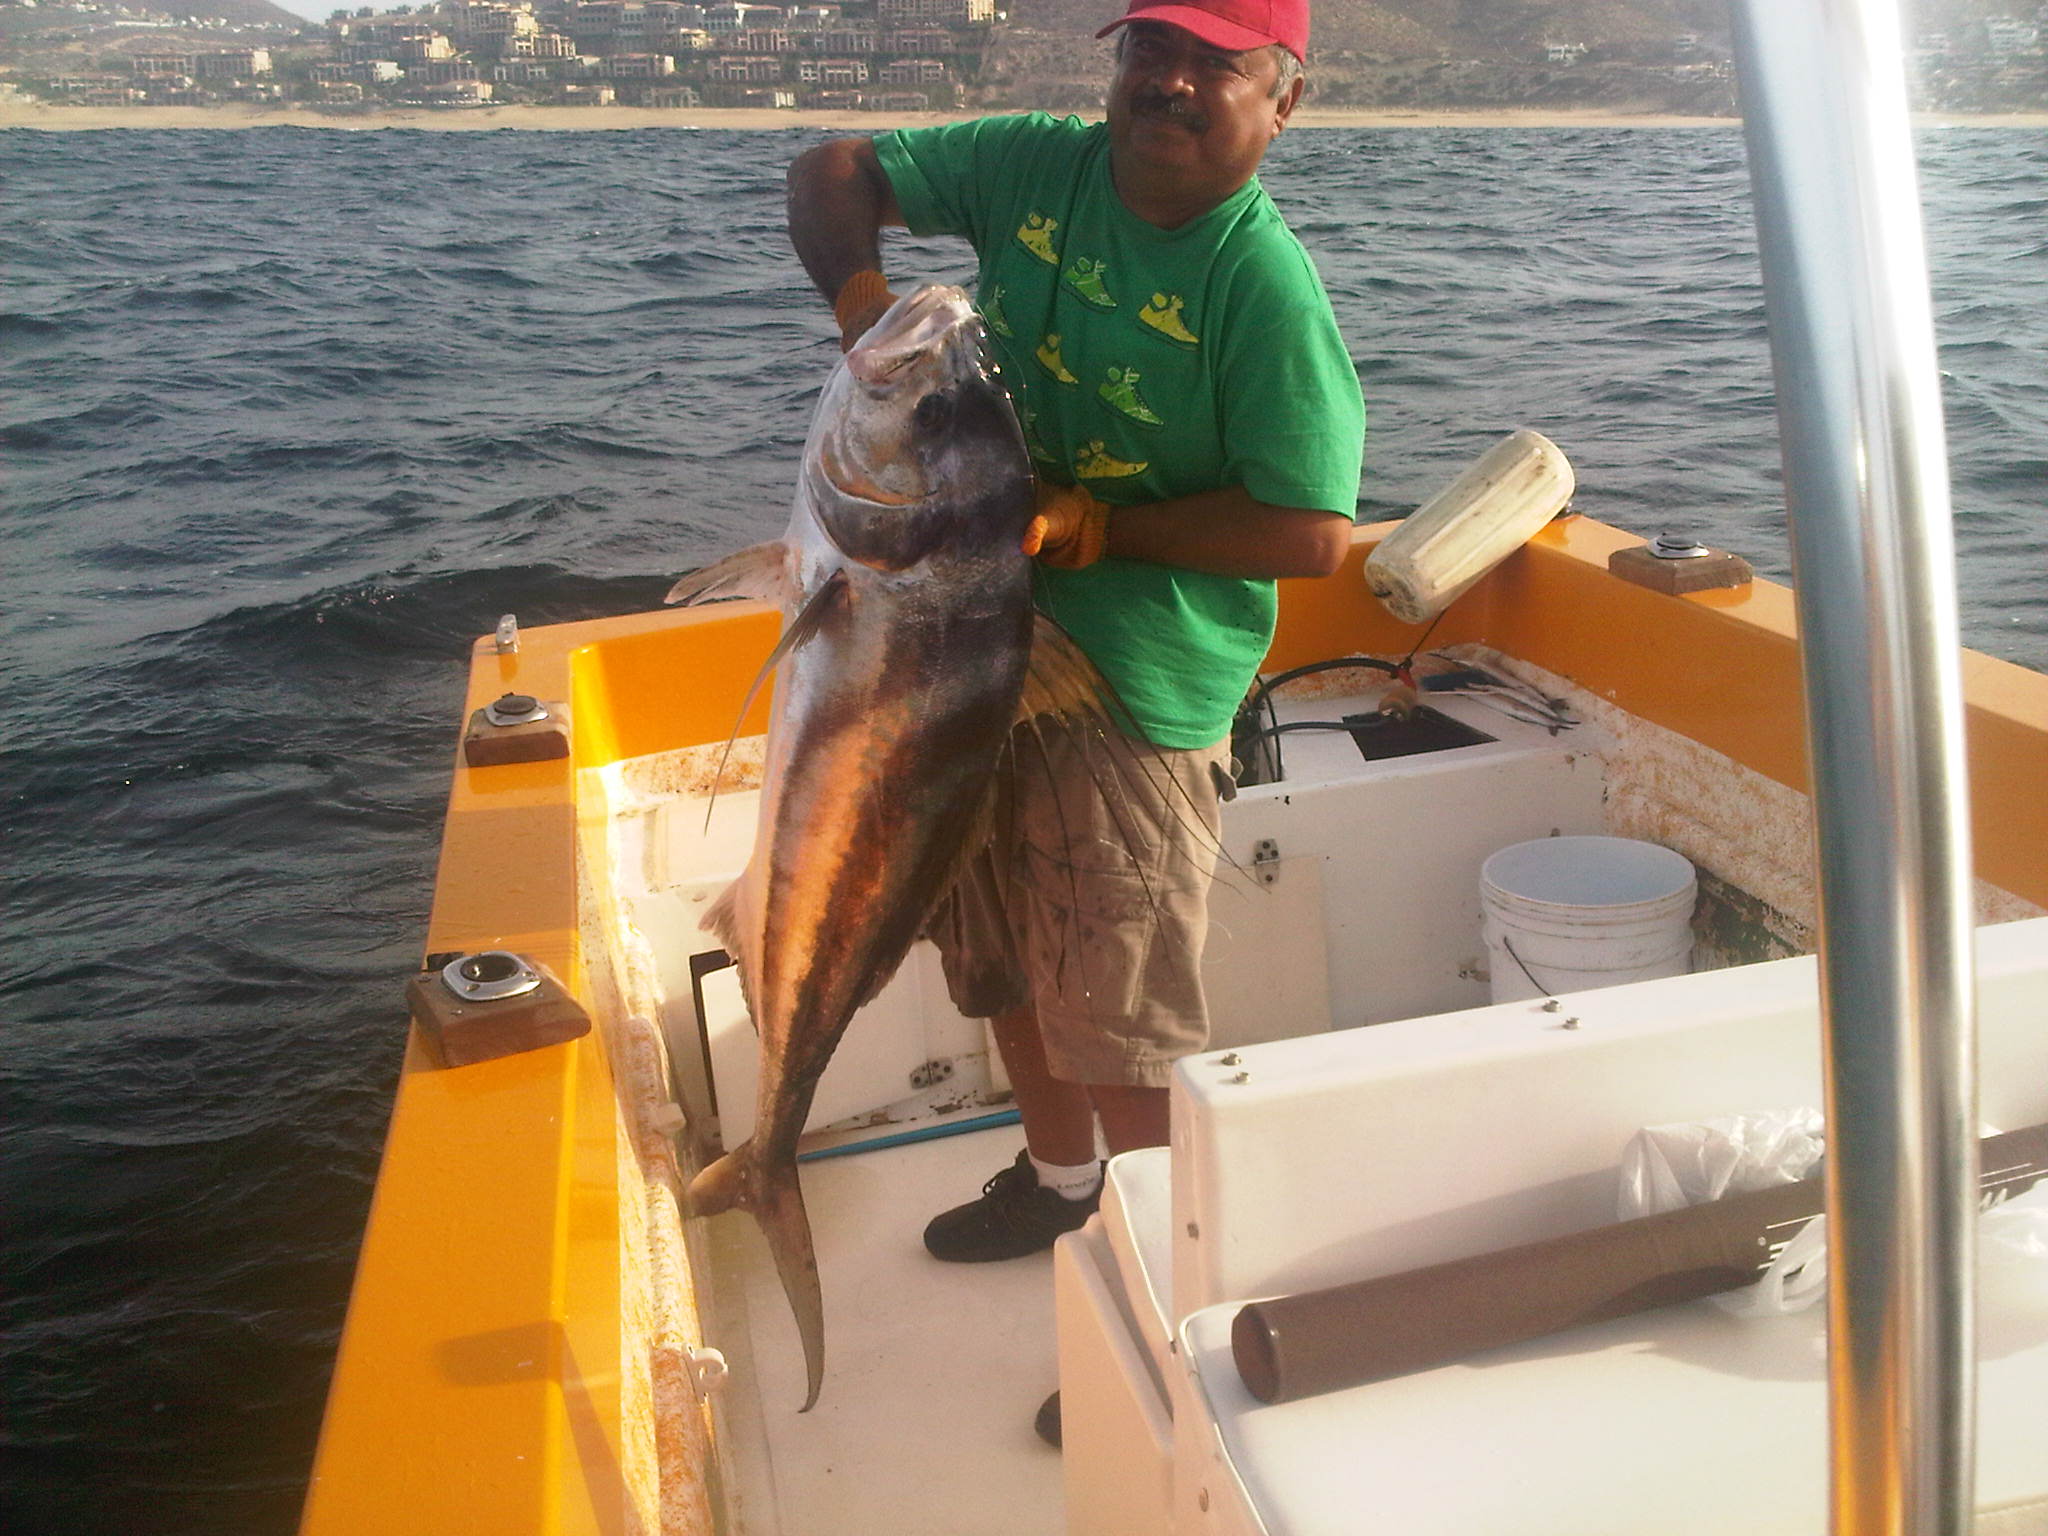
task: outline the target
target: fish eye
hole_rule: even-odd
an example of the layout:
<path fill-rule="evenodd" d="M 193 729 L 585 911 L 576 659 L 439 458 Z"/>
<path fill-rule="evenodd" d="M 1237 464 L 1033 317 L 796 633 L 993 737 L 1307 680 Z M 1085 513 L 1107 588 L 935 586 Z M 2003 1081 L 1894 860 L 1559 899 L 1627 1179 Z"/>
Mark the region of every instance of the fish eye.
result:
<path fill-rule="evenodd" d="M 951 421 L 956 403 L 954 394 L 950 390 L 930 393 L 921 398 L 914 409 L 913 415 L 916 427 L 921 432 L 933 435 L 943 430 Z"/>

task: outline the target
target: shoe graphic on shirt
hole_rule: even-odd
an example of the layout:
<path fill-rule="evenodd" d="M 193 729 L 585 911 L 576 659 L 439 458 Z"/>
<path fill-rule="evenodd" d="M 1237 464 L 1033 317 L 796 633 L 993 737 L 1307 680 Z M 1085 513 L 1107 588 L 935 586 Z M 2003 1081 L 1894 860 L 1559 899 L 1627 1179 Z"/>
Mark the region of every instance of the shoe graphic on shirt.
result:
<path fill-rule="evenodd" d="M 1016 232 L 1016 239 L 1027 251 L 1048 264 L 1058 267 L 1058 255 L 1052 238 L 1059 226 L 1058 221 L 1033 211 Z"/>
<path fill-rule="evenodd" d="M 991 330 L 1006 338 L 1014 338 L 1014 333 L 1001 306 L 1006 288 L 1002 285 L 995 285 L 982 309 L 982 315 Z"/>
<path fill-rule="evenodd" d="M 1133 420 L 1149 426 L 1163 425 L 1163 419 L 1149 408 L 1135 388 L 1140 376 L 1138 369 L 1112 366 L 1107 370 L 1107 381 L 1097 389 L 1099 397 L 1121 413 Z"/>
<path fill-rule="evenodd" d="M 1067 267 L 1062 278 L 1067 287 L 1092 306 L 1101 309 L 1114 309 L 1117 303 L 1102 281 L 1107 265 L 1103 261 L 1077 256 Z"/>
<path fill-rule="evenodd" d="M 1055 380 L 1067 384 L 1078 384 L 1079 380 L 1067 370 L 1060 356 L 1061 334 L 1048 332 L 1034 354 L 1037 360 Z"/>
<path fill-rule="evenodd" d="M 1097 438 L 1085 444 L 1077 455 L 1074 468 L 1077 478 L 1110 479 L 1125 478 L 1143 473 L 1149 466 L 1149 461 L 1126 461 L 1109 454 L 1103 441 Z"/>
<path fill-rule="evenodd" d="M 1192 346 L 1199 345 L 1199 338 L 1188 329 L 1183 318 L 1184 298 L 1178 294 L 1153 293 L 1150 303 L 1141 308 L 1139 315 L 1140 321 L 1161 334 L 1179 343 Z"/>

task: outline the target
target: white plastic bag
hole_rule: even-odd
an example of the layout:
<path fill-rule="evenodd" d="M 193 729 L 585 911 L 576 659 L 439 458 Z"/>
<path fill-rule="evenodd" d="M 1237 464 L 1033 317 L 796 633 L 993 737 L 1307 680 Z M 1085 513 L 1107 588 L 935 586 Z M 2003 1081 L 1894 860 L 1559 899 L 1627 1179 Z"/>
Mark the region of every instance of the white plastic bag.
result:
<path fill-rule="evenodd" d="M 1815 1177 L 1824 1151 L 1824 1120 L 1816 1108 L 1788 1110 L 1645 1128 L 1629 1141 L 1622 1160 L 1619 1214 L 1624 1220 Z M 1758 1282 L 1711 1298 L 1720 1307 L 1738 1316 L 1782 1315 L 1808 1308 L 1824 1294 L 1827 1271 L 1824 1216 L 1815 1216 L 1781 1249 Z M 1979 1263 L 1986 1271 L 2019 1264 L 2038 1276 L 2048 1255 L 2048 1182 L 1988 1208 L 1979 1218 Z"/>
<path fill-rule="evenodd" d="M 1796 1109 L 1645 1128 L 1632 1138 L 1623 1155 L 1619 1216 L 1624 1220 L 1808 1179 L 1817 1172 L 1824 1149 L 1824 1121 L 1818 1108 Z"/>
<path fill-rule="evenodd" d="M 2044 1182 L 2020 1195 L 1990 1207 L 1979 1217 L 1979 1261 L 1985 1271 L 2010 1264 L 2038 1265 L 2048 1258 L 2048 1182 Z"/>
<path fill-rule="evenodd" d="M 1645 1216 L 1738 1194 L 1799 1182 L 1817 1174 L 1824 1149 L 1824 1121 L 1819 1109 L 1803 1108 L 1644 1128 L 1624 1149 L 1618 1210 L 1622 1220 Z M 1737 1315 L 1776 1315 L 1804 1310 L 1824 1294 L 1826 1274 L 1824 1220 L 1816 1215 L 1784 1246 L 1758 1282 L 1711 1298 L 1717 1305 Z"/>

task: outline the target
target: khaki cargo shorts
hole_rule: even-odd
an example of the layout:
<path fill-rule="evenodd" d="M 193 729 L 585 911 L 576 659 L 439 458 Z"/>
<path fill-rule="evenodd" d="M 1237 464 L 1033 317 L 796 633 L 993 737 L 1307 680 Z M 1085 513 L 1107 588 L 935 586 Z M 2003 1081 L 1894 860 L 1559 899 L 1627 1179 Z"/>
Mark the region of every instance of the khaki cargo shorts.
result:
<path fill-rule="evenodd" d="M 1203 1049 L 1209 1030 L 1199 972 L 1229 759 L 1228 742 L 1187 752 L 1155 747 L 1041 720 L 1042 735 L 1021 727 L 1012 739 L 1013 763 L 999 787 L 994 834 L 932 919 L 927 932 L 939 948 L 953 1003 L 968 1017 L 988 1018 L 1033 1003 L 1053 1076 L 1072 1082 L 1165 1087 L 1174 1060 Z"/>

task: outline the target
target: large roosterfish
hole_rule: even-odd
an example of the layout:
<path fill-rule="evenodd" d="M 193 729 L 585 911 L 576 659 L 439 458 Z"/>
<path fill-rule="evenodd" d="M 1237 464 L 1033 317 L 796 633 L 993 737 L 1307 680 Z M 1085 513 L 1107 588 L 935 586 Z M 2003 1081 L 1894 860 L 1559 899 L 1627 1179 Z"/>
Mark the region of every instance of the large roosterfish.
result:
<path fill-rule="evenodd" d="M 1013 723 L 1047 714 L 1082 713 L 1099 721 L 1102 684 L 1068 639 L 1034 614 L 1030 562 L 1020 548 L 1033 514 L 1031 469 L 1016 417 L 986 358 L 980 321 L 959 288 L 928 286 L 898 301 L 830 374 L 806 444 L 791 518 L 783 540 L 752 547 L 679 581 L 671 603 L 744 595 L 778 603 L 785 630 L 767 665 L 778 669 L 755 845 L 748 865 L 703 919 L 736 961 L 762 1051 L 755 1134 L 694 1179 L 687 1199 L 693 1215 L 748 1209 L 764 1231 L 803 1339 L 811 1407 L 822 1383 L 823 1321 L 819 1277 L 794 1159 L 816 1086 L 853 1014 L 889 980 L 984 834 L 991 790 Z"/>

